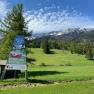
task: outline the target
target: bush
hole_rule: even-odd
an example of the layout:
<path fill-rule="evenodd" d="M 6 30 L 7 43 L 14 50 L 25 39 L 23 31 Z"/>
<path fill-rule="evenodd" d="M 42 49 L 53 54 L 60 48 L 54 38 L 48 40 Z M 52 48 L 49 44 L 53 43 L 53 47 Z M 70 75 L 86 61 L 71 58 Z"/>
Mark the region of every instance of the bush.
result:
<path fill-rule="evenodd" d="M 72 66 L 72 64 L 70 63 L 66 63 L 65 66 Z"/>
<path fill-rule="evenodd" d="M 46 64 L 45 63 L 41 63 L 40 66 L 46 66 Z"/>

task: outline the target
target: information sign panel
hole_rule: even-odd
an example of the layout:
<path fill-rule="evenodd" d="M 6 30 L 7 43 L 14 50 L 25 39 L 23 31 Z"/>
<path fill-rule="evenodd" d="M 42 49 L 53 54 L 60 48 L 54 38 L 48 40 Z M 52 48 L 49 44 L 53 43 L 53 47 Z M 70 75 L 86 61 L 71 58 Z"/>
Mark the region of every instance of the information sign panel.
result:
<path fill-rule="evenodd" d="M 26 62 L 26 52 L 24 48 L 25 46 L 25 40 L 23 36 L 16 36 L 14 40 L 13 46 L 13 50 L 10 52 L 8 61 L 7 61 L 5 69 L 8 70 L 26 70 L 27 69 Z"/>

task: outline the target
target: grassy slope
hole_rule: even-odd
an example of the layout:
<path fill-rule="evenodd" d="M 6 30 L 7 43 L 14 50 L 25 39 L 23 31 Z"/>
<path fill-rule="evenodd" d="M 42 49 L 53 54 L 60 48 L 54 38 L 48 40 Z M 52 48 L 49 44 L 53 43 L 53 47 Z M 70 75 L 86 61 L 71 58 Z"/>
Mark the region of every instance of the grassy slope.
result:
<path fill-rule="evenodd" d="M 72 54 L 71 53 L 67 51 L 57 50 L 52 50 L 56 53 L 54 54 L 48 54 L 48 55 L 43 53 L 42 49 L 38 49 L 32 48 L 30 49 L 31 53 L 29 54 L 28 55 L 28 56 L 36 60 L 36 61 L 32 63 L 35 63 L 36 65 L 40 65 L 41 63 L 50 64 L 58 65 L 63 64 L 69 63 L 76 66 L 80 65 L 78 66 L 82 65 L 80 66 L 85 65 L 86 66 L 87 65 L 91 65 L 89 66 L 94 65 L 94 61 L 90 61 L 85 58 L 86 57 L 82 55 Z"/>
<path fill-rule="evenodd" d="M 26 88 L 23 89 L 23 88 L 18 89 L 20 88 L 10 89 L 2 89 L 0 90 L 0 94 L 6 94 L 7 91 L 7 94 L 94 94 L 94 81 L 89 81 L 87 82 L 79 82 L 65 83 L 53 85 L 42 86 L 38 87 L 35 87 L 29 88 L 30 87 Z"/>
<path fill-rule="evenodd" d="M 94 61 L 90 61 L 85 58 L 86 57 L 82 55 L 72 54 L 71 53 L 66 51 L 64 52 L 60 50 L 52 50 L 56 53 L 54 54 L 48 54 L 48 55 L 43 53 L 42 49 L 35 49 L 33 48 L 29 50 L 31 50 L 31 54 L 30 52 L 29 57 L 30 57 L 36 60 L 37 61 L 32 62 L 35 63 L 35 66 L 32 66 L 29 67 L 29 77 L 32 78 L 36 79 L 49 80 L 84 80 L 93 79 L 94 77 Z M 45 63 L 47 65 L 59 65 L 57 66 L 45 66 L 47 67 L 36 66 L 37 65 L 42 65 L 40 64 Z M 73 66 L 60 66 L 61 64 L 63 65 L 70 64 Z"/>

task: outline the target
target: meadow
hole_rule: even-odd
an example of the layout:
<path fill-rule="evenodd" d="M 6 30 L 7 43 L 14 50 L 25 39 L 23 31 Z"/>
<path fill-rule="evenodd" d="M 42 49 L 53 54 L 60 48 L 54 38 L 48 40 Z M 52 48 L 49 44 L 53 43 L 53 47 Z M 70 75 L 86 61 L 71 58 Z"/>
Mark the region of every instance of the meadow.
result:
<path fill-rule="evenodd" d="M 85 81 L 81 82 L 76 82 L 64 83 L 66 82 L 63 83 L 51 85 L 44 86 L 30 87 L 32 88 L 28 87 L 24 88 L 22 86 L 19 90 L 19 88 L 14 88 L 10 89 L 12 88 L 6 89 L 2 89 L 0 90 L 0 94 L 94 94 L 94 81 L 90 81 L 84 82 Z"/>
<path fill-rule="evenodd" d="M 28 76 L 29 80 L 32 84 L 36 83 L 39 84 L 43 84 L 43 86 L 27 87 L 23 87 L 19 89 L 20 88 L 8 89 L 2 89 L 0 90 L 0 94 L 6 94 L 7 91 L 7 94 L 19 94 L 20 91 L 20 94 L 94 94 L 94 62 L 92 59 L 91 61 L 86 59 L 84 55 L 72 54 L 68 51 L 67 51 L 52 49 L 53 54 L 44 54 L 42 49 L 38 48 L 28 48 L 28 56 L 32 61 L 28 63 Z M 20 84 L 25 83 L 23 73 L 20 78 L 16 79 L 9 79 L 1 81 L 0 80 L 0 84 Z M 49 85 L 48 82 L 53 82 L 58 84 L 56 84 L 49 83 Z"/>
<path fill-rule="evenodd" d="M 93 79 L 94 77 L 94 70 L 93 65 L 94 67 L 94 62 L 92 59 L 91 61 L 86 59 L 84 55 L 71 54 L 70 52 L 66 51 L 59 50 L 53 49 L 54 54 L 44 54 L 42 50 L 43 49 L 35 49 L 33 48 L 28 50 L 30 50 L 30 54 L 29 52 L 28 57 L 31 57 L 33 61 L 32 60 L 33 65 L 31 64 L 29 64 L 29 78 L 37 79 L 46 80 L 56 80 L 65 81 L 78 80 L 76 81 L 80 80 L 84 80 Z"/>
<path fill-rule="evenodd" d="M 47 65 L 64 65 L 71 64 L 73 66 L 87 66 L 85 65 L 90 66 L 94 65 L 94 61 L 92 59 L 91 61 L 86 59 L 84 55 L 72 54 L 68 51 L 66 51 L 54 49 L 50 50 L 54 53 L 50 54 L 45 54 L 42 49 L 38 48 L 29 48 L 28 50 L 29 52 L 28 57 L 32 58 L 34 61 L 31 62 L 34 63 L 36 65 L 42 65 L 40 64 L 45 63 Z"/>

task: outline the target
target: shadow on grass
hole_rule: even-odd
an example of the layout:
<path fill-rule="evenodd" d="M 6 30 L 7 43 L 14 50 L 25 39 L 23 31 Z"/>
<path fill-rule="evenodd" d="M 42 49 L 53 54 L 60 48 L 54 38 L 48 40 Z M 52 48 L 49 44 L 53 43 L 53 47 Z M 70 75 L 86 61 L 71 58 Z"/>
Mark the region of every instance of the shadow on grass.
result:
<path fill-rule="evenodd" d="M 34 83 L 45 84 L 53 84 L 55 82 L 53 81 L 44 80 L 34 79 L 28 79 L 29 84 L 30 83 Z"/>
<path fill-rule="evenodd" d="M 62 74 L 67 73 L 69 72 L 64 72 L 52 71 L 34 71 L 30 72 L 29 70 L 28 75 L 30 77 L 34 76 L 32 77 L 38 76 L 42 76 L 49 75 Z"/>
<path fill-rule="evenodd" d="M 48 52 L 44 52 L 44 53 L 49 55 L 52 54 L 56 54 L 56 52 L 54 51 L 50 51 Z"/>
<path fill-rule="evenodd" d="M 31 61 L 35 62 L 37 60 L 33 58 L 28 58 L 27 56 L 26 61 L 29 62 L 33 62 Z"/>
<path fill-rule="evenodd" d="M 48 65 L 44 63 L 42 63 L 38 66 L 44 67 L 53 66 L 57 66 L 55 65 Z"/>
<path fill-rule="evenodd" d="M 50 54 L 56 54 L 56 52 L 54 51 L 50 51 L 49 55 Z"/>
<path fill-rule="evenodd" d="M 67 73 L 69 72 L 64 72 L 52 71 L 34 71 L 32 72 L 28 72 L 28 76 L 30 77 L 41 76 L 49 75 L 62 74 Z M 47 84 L 51 84 L 55 82 L 51 80 L 46 80 L 34 79 L 28 79 L 28 82 L 32 83 L 36 83 Z"/>

